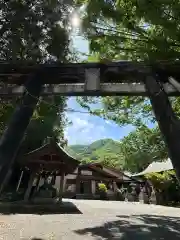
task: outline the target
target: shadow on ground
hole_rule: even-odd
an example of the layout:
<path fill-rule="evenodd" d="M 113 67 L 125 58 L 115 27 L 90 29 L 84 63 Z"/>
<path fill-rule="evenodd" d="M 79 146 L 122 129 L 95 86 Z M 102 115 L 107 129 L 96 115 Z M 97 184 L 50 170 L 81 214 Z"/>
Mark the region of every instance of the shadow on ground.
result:
<path fill-rule="evenodd" d="M 31 240 L 43 240 L 45 239 L 39 238 L 31 238 Z M 20 239 L 23 240 L 30 240 L 28 239 Z"/>
<path fill-rule="evenodd" d="M 43 240 L 45 239 L 39 238 L 33 238 L 30 240 Z"/>
<path fill-rule="evenodd" d="M 172 217 L 161 216 L 151 215 L 133 215 L 129 217 L 125 216 L 116 216 L 121 219 L 119 220 L 105 223 L 104 225 L 91 228 L 80 229 L 75 231 L 75 233 L 80 235 L 84 235 L 84 239 L 86 239 L 86 234 L 90 234 L 96 239 L 110 240 L 114 239 L 123 240 L 171 240 L 169 239 L 175 240 L 180 239 L 180 218 Z"/>
<path fill-rule="evenodd" d="M 82 212 L 78 209 L 76 205 L 71 202 L 64 202 L 61 204 L 37 204 L 39 205 L 33 204 L 27 204 L 20 202 L 22 203 L 1 203 L 0 206 L 0 214 L 6 215 L 15 214 L 35 214 L 39 215 L 54 214 L 82 214 Z"/>

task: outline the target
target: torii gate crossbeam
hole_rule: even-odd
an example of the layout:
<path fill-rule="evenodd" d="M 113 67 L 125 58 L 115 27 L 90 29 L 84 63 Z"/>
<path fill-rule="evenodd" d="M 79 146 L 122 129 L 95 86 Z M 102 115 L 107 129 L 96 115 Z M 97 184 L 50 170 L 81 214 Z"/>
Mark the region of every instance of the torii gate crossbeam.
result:
<path fill-rule="evenodd" d="M 41 76 L 43 87 L 40 95 L 53 95 L 76 96 L 86 96 L 84 95 L 93 96 L 121 96 L 125 95 L 132 96 L 147 96 L 147 92 L 143 81 L 144 73 L 149 66 L 158 76 L 158 77 L 162 82 L 166 93 L 170 96 L 179 96 L 180 94 L 174 86 L 169 82 L 169 78 L 172 77 L 178 79 L 180 71 L 178 68 L 180 64 L 176 63 L 177 64 L 158 63 L 150 66 L 142 63 L 135 63 L 127 61 L 120 61 L 122 62 L 108 63 L 109 64 L 101 63 L 73 64 L 48 64 L 31 66 L 27 65 L 15 65 L 3 63 L 0 63 L 0 94 L 1 98 L 7 98 L 16 96 L 20 96 L 26 91 L 24 85 L 28 78 L 33 75 L 37 75 Z"/>
<path fill-rule="evenodd" d="M 4 63 L 0 64 L 0 97 L 5 97 L 22 96 L 22 101 L 15 111 L 10 122 L 8 127 L 1 138 L 0 143 L 0 191 L 2 190 L 8 171 L 14 160 L 19 147 L 36 105 L 40 94 L 49 95 L 56 94 L 72 96 L 81 95 L 97 96 L 100 95 L 141 95 L 149 97 L 158 123 L 168 148 L 170 157 L 179 180 L 180 178 L 180 123 L 173 111 L 167 95 L 175 96 L 179 96 L 180 84 L 180 62 L 173 63 L 161 62 L 155 64 L 149 65 L 142 63 L 136 63 L 123 61 L 114 63 L 68 64 L 60 64 L 38 65 L 34 66 L 26 65 L 15 65 Z"/>

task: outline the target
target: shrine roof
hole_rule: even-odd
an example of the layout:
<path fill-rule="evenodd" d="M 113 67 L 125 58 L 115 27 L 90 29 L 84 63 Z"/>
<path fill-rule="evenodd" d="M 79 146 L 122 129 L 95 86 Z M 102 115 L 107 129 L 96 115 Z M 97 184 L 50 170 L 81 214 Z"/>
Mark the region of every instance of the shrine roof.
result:
<path fill-rule="evenodd" d="M 165 161 L 161 162 L 157 162 L 155 161 L 150 164 L 149 165 L 146 169 L 139 173 L 135 174 L 132 175 L 132 177 L 144 176 L 144 175 L 153 173 L 157 173 L 166 171 L 173 170 L 174 168 L 173 166 L 170 158 L 166 159 Z"/>
<path fill-rule="evenodd" d="M 71 156 L 60 146 L 54 141 L 51 140 L 50 142 L 42 146 L 41 147 L 30 152 L 21 157 L 20 161 L 19 159 L 20 164 L 27 166 L 31 166 L 30 168 L 34 166 L 39 166 L 41 165 L 46 168 L 50 167 L 50 169 L 58 170 L 58 167 L 60 167 L 64 165 L 65 167 L 68 171 L 66 172 L 72 172 L 68 170 L 71 169 L 75 169 L 80 163 L 79 161 Z"/>
<path fill-rule="evenodd" d="M 127 176 L 123 171 L 115 169 L 116 168 L 104 167 L 103 166 L 103 165 L 99 163 L 88 163 L 86 164 L 81 164 L 79 167 L 79 169 L 83 169 L 88 168 L 95 171 L 99 173 L 107 176 L 112 178 L 125 180 L 126 181 L 130 181 L 132 180 L 131 177 Z"/>

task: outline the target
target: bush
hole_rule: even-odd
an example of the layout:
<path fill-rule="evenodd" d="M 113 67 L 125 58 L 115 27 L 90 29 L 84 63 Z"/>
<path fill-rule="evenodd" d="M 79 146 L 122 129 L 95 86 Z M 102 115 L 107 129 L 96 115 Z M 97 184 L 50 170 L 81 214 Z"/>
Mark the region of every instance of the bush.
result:
<path fill-rule="evenodd" d="M 101 183 L 99 183 L 98 186 L 100 192 L 105 192 L 106 193 L 107 192 L 107 188 L 105 184 Z"/>
<path fill-rule="evenodd" d="M 107 188 L 105 184 L 101 183 L 99 183 L 98 186 L 99 191 L 100 195 L 100 199 L 103 200 L 107 200 Z"/>
<path fill-rule="evenodd" d="M 176 178 L 174 170 L 170 170 L 162 173 L 154 173 L 148 174 L 145 176 L 152 184 L 156 193 L 157 198 L 159 204 L 168 205 L 177 205 L 180 199 L 180 191 L 179 193 L 180 187 Z"/>

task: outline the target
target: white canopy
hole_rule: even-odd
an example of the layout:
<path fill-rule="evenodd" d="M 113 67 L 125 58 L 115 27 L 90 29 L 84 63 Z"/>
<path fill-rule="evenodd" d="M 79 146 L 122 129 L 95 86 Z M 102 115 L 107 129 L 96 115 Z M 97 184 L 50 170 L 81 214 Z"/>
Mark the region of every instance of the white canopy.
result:
<path fill-rule="evenodd" d="M 172 170 L 173 168 L 172 162 L 171 161 L 169 157 L 166 161 L 162 162 L 153 162 L 143 171 L 139 173 L 131 175 L 134 176 L 141 176 L 149 173 L 158 172 L 164 172 L 162 171 Z"/>

